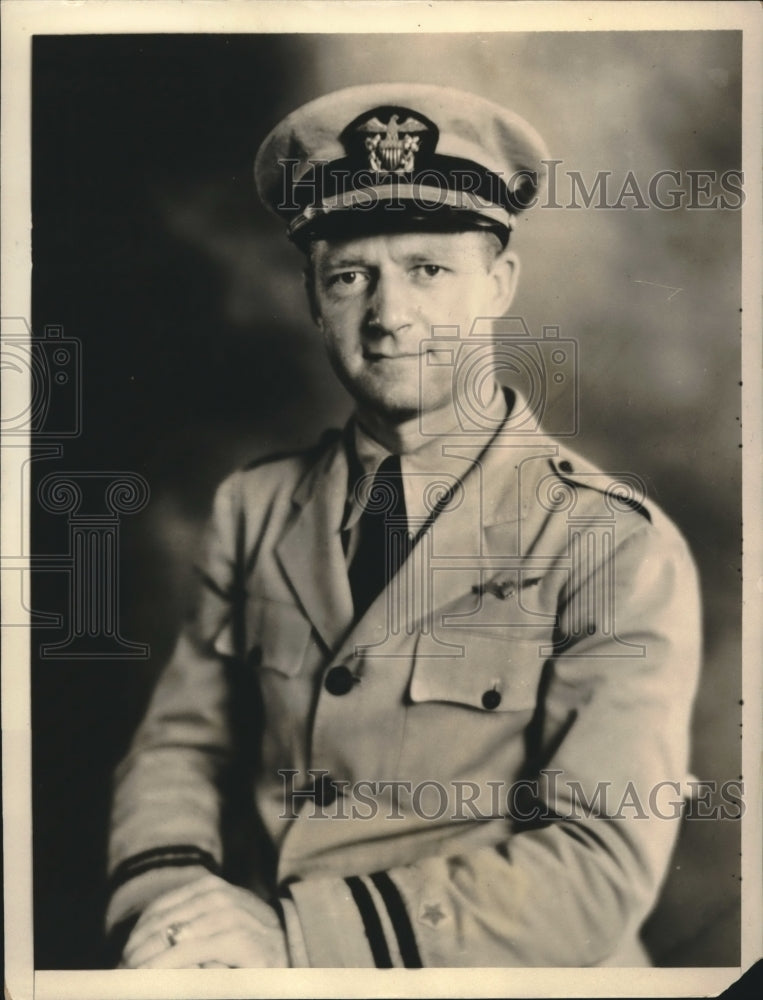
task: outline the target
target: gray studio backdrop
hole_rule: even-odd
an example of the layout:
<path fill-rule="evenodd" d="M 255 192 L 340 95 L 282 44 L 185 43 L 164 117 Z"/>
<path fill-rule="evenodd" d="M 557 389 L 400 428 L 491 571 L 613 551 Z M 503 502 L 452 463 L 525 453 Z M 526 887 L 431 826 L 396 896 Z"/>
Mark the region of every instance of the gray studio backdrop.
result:
<path fill-rule="evenodd" d="M 44 967 L 96 965 L 109 772 L 125 748 L 183 612 L 196 540 L 217 480 L 246 459 L 310 443 L 324 426 L 344 422 L 349 401 L 329 370 L 303 298 L 300 257 L 253 196 L 250 166 L 259 140 L 284 113 L 323 92 L 364 81 L 409 80 L 460 86 L 512 107 L 542 133 L 555 160 L 557 205 L 529 210 L 512 237 L 523 266 L 514 310 L 537 337 L 550 324 L 579 345 L 579 433 L 568 443 L 608 471 L 635 473 L 687 536 L 700 568 L 705 600 L 705 665 L 694 721 L 693 773 L 719 783 L 740 778 L 740 212 L 695 192 L 696 208 L 660 209 L 647 195 L 651 177 L 671 169 L 686 193 L 694 170 L 721 176 L 740 167 L 741 37 L 733 32 L 645 33 L 366 35 L 38 39 L 35 49 L 35 327 L 59 322 L 83 343 L 83 431 L 51 469 L 133 469 L 149 482 L 150 502 L 122 524 L 120 613 L 123 635 L 151 646 L 151 660 L 87 662 L 48 661 L 35 665 L 35 832 L 37 964 Z M 686 820 L 660 906 L 648 925 L 645 938 L 659 964 L 736 965 L 739 960 L 739 823 Z M 612 204 L 631 170 L 647 204 L 625 197 L 622 208 L 571 207 L 574 170 L 588 187 L 604 171 Z M 39 605 L 55 611 L 61 591 L 40 582 Z M 37 546 L 55 546 L 55 526 L 39 518 Z M 564 419 L 561 400 L 547 412 L 550 423 Z"/>

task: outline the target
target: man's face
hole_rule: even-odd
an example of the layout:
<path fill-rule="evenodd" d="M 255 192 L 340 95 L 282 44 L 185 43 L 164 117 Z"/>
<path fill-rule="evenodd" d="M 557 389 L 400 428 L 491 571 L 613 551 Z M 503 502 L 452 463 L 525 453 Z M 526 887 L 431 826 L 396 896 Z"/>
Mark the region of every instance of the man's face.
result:
<path fill-rule="evenodd" d="M 315 242 L 312 249 L 311 296 L 316 321 L 325 338 L 329 357 L 341 381 L 361 406 L 384 419 L 397 422 L 450 406 L 452 393 L 452 364 L 428 364 L 424 352 L 430 350 L 433 327 L 457 328 L 459 337 L 467 337 L 476 318 L 503 316 L 513 296 L 517 259 L 506 251 L 496 255 L 494 238 L 479 232 L 441 233 L 421 232 Z"/>

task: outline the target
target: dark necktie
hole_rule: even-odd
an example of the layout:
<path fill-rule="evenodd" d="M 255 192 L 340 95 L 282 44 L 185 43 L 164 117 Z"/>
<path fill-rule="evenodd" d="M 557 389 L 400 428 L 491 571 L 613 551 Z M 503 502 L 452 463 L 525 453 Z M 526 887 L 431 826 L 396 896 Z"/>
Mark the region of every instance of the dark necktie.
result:
<path fill-rule="evenodd" d="M 410 547 L 399 456 L 391 455 L 381 463 L 369 489 L 362 489 L 361 494 L 364 510 L 358 522 L 359 536 L 358 548 L 348 570 L 356 621 L 362 616 L 376 597 L 387 585 L 409 554 Z"/>

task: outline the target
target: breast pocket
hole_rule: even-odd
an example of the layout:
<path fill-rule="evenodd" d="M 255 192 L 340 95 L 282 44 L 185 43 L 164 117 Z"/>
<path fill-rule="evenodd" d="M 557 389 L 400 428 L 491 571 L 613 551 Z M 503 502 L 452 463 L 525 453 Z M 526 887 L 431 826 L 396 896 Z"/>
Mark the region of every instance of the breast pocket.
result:
<path fill-rule="evenodd" d="M 310 623 L 298 608 L 292 604 L 259 597 L 251 600 L 247 605 L 246 628 L 250 659 L 262 669 L 272 670 L 287 676 L 296 676 L 302 672 L 306 654 L 310 645 L 312 628 Z"/>
<path fill-rule="evenodd" d="M 451 649 L 437 649 L 430 639 L 419 637 L 407 693 L 406 719 L 399 762 L 400 778 L 414 782 L 435 780 L 452 789 L 456 781 L 464 780 L 479 783 L 512 780 L 522 769 L 526 752 L 524 732 L 535 711 L 545 659 L 541 649 L 549 641 L 546 633 L 509 640 L 494 637 L 487 628 L 473 631 L 448 630 L 447 636 Z"/>
<path fill-rule="evenodd" d="M 257 595 L 247 595 L 243 613 L 243 655 L 250 665 L 259 669 L 269 670 L 288 677 L 295 677 L 302 672 L 306 656 L 311 644 L 311 624 L 295 605 Z M 231 634 L 231 629 L 223 629 L 215 643 L 216 650 L 224 655 L 231 655 L 236 644 Z"/>

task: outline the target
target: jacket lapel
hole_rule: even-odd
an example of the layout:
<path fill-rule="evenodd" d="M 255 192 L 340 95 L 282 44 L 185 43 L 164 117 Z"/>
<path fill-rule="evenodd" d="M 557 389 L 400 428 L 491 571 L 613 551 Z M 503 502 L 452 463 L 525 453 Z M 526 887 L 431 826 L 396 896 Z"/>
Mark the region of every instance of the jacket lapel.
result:
<path fill-rule="evenodd" d="M 352 622 L 353 608 L 340 532 L 347 490 L 347 463 L 343 444 L 340 439 L 331 450 L 318 462 L 303 480 L 294 495 L 295 515 L 276 548 L 276 556 L 300 603 L 328 649 L 333 650 Z"/>

